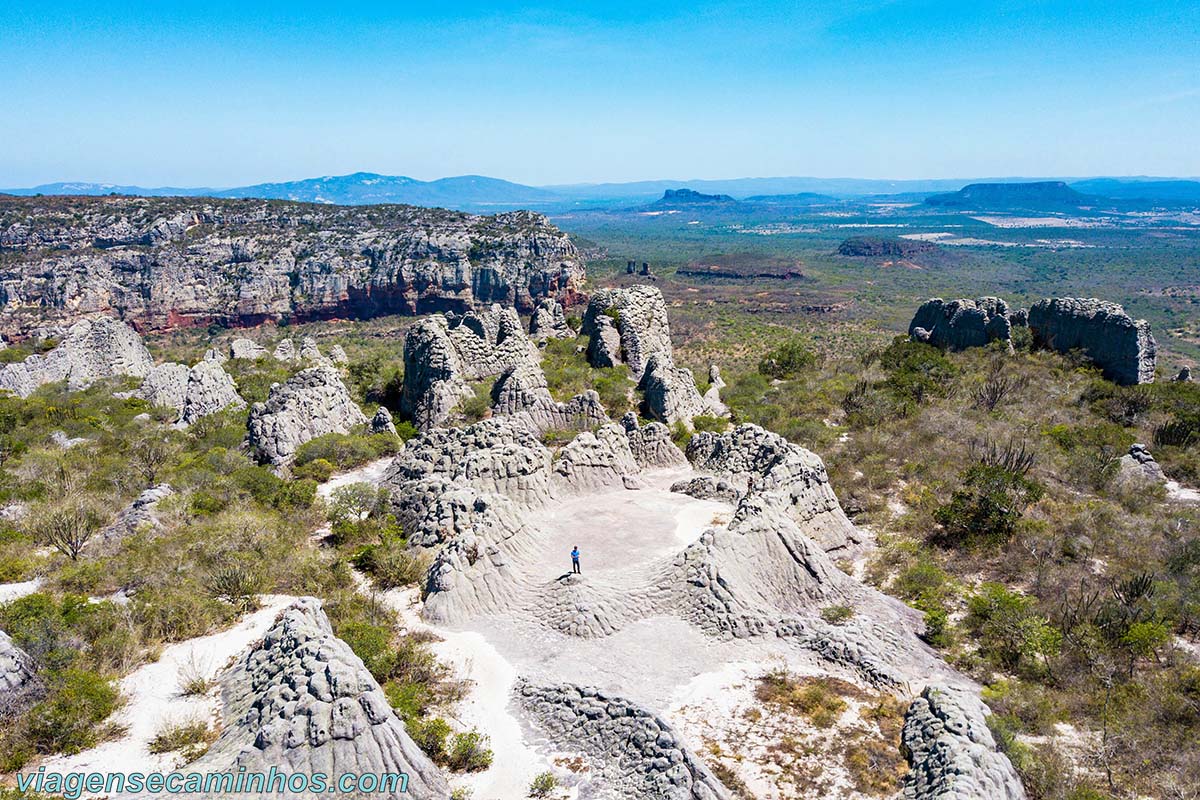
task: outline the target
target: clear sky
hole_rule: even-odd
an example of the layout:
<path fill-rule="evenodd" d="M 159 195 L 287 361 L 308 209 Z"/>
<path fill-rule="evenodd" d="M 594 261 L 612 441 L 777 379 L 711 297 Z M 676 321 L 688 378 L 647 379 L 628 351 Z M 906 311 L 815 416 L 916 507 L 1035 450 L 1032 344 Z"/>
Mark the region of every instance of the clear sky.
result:
<path fill-rule="evenodd" d="M 218 187 L 364 170 L 422 179 L 474 172 L 534 184 L 650 179 L 798 175 L 878 178 L 1123 175 L 1200 175 L 1200 2 L 1009 1 L 721 2 L 508 3 L 336 0 L 153 2 L 6 0 L 0 7 L 0 186 L 22 186 L 57 180 Z"/>

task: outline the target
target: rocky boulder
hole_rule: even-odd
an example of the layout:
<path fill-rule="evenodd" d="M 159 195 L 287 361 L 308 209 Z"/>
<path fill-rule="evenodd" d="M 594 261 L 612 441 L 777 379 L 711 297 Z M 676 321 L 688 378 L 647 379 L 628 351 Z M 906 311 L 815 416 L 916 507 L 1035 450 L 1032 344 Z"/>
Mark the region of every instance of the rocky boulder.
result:
<path fill-rule="evenodd" d="M 636 380 L 640 380 L 650 357 L 655 353 L 672 354 L 669 324 L 665 302 L 660 290 L 650 286 L 641 285 L 632 287 L 601 289 L 592 295 L 583 318 L 581 333 L 589 337 L 588 356 L 593 366 L 606 367 L 621 363 L 627 364 Z"/>
<path fill-rule="evenodd" d="M 0 389 L 6 389 L 22 397 L 27 397 L 40 386 L 48 383 L 65 381 L 72 391 L 85 389 L 100 379 L 117 376 L 145 377 L 154 363 L 137 332 L 119 320 L 107 316 L 76 322 L 56 347 L 44 355 L 32 355 L 21 362 L 5 364 L 0 369 Z"/>
<path fill-rule="evenodd" d="M 103 546 L 117 541 L 142 529 L 157 529 L 161 525 L 158 515 L 158 506 L 161 501 L 175 494 L 172 486 L 166 483 L 162 483 L 145 490 L 132 502 L 119 512 L 115 520 L 99 532 L 97 542 Z"/>
<path fill-rule="evenodd" d="M 273 768 L 292 773 L 360 774 L 403 773 L 408 776 L 407 786 L 371 793 L 382 798 L 449 798 L 449 788 L 443 775 L 407 734 L 404 723 L 397 717 L 378 683 L 350 647 L 334 635 L 328 619 L 316 598 L 301 598 L 284 611 L 259 643 L 242 656 L 221 676 L 222 727 L 220 736 L 204 756 L 188 767 L 196 771 L 268 771 Z M 276 797 L 277 793 L 246 796 Z M 309 797 L 289 792 L 288 796 Z M 329 797 L 329 792 L 312 796 Z"/>
<path fill-rule="evenodd" d="M 256 360 L 259 358 L 265 357 L 270 353 L 267 349 L 252 340 L 244 338 L 233 339 L 229 349 L 229 358 L 234 359 Z"/>
<path fill-rule="evenodd" d="M 1019 778 L 1008 758 L 999 752 L 985 720 L 990 713 L 984 704 L 968 690 L 944 685 L 929 685 L 908 708 L 902 732 L 902 745 L 911 769 L 905 778 L 904 795 L 906 800 L 1023 800 L 1026 796 Z"/>
<path fill-rule="evenodd" d="M 287 363 L 297 361 L 300 357 L 293 340 L 289 338 L 285 338 L 279 342 L 272 353 L 272 356 L 275 360 Z"/>
<path fill-rule="evenodd" d="M 230 408 L 243 408 L 245 403 L 238 393 L 233 379 L 223 368 L 220 361 L 214 359 L 201 361 L 189 369 L 186 365 L 170 362 L 154 366 L 135 394 L 156 406 L 174 409 L 177 413 L 177 423 L 182 427 L 189 426 L 202 417 Z"/>
<path fill-rule="evenodd" d="M 1039 301 L 1030 308 L 1028 322 L 1035 344 L 1063 353 L 1078 348 L 1115 383 L 1129 385 L 1152 382 L 1155 376 L 1156 342 L 1146 321 L 1132 319 L 1120 305 L 1102 300 L 1085 298 L 1056 298 Z"/>
<path fill-rule="evenodd" d="M 638 387 L 643 393 L 643 409 L 648 417 L 670 424 L 681 422 L 690 427 L 692 417 L 708 414 L 718 415 L 724 408 L 723 404 L 714 409 L 698 392 L 691 369 L 676 366 L 668 353 L 656 352 L 650 356 Z"/>
<path fill-rule="evenodd" d="M 611 422 L 596 391 L 587 391 L 564 403 L 556 402 L 550 394 L 544 372 L 536 363 L 524 363 L 508 369 L 496 383 L 492 391 L 494 415 L 510 417 L 538 433 L 553 430 L 589 430 Z"/>
<path fill-rule="evenodd" d="M 0 721 L 10 719 L 22 713 L 45 696 L 45 687 L 38 675 L 32 658 L 16 645 L 6 633 L 0 630 Z"/>
<path fill-rule="evenodd" d="M 335 368 L 329 365 L 321 365 L 303 370 L 284 383 L 272 385 L 267 402 L 253 404 L 248 421 L 248 442 L 260 461 L 276 465 L 290 463 L 300 445 L 316 437 L 331 433 L 347 433 L 369 421 L 354 402 Z"/>
<path fill-rule="evenodd" d="M 380 406 L 371 420 L 369 424 L 371 433 L 376 434 L 385 434 L 398 435 L 393 418 L 391 414 L 386 407 Z"/>
<path fill-rule="evenodd" d="M 628 411 L 620 421 L 629 442 L 629 446 L 635 460 L 642 469 L 686 466 L 688 462 L 686 457 L 671 438 L 670 430 L 661 422 L 649 422 L 643 425 L 635 413 Z"/>
<path fill-rule="evenodd" d="M 404 411 L 412 417 L 417 428 L 425 430 L 446 424 L 458 404 L 474 394 L 469 382 L 494 378 L 519 365 L 536 365 L 539 359 L 537 348 L 526 335 L 515 310 L 495 306 L 487 310 L 469 312 L 463 315 L 432 316 L 411 327 L 406 335 L 404 349 L 405 369 L 401 403 Z"/>
<path fill-rule="evenodd" d="M 985 346 L 995 340 L 1008 342 L 1012 339 L 1008 305 L 997 297 L 981 297 L 975 300 L 965 299 L 945 301 L 940 298 L 930 299 L 920 306 L 909 326 L 909 335 L 913 340 L 956 351 L 968 348 Z"/>
<path fill-rule="evenodd" d="M 754 424 L 742 424 L 725 433 L 700 432 L 693 435 L 687 444 L 686 455 L 698 471 L 715 474 L 743 495 L 735 515 L 735 523 L 774 512 L 784 514 L 801 525 L 807 535 L 829 552 L 851 547 L 862 540 L 861 534 L 847 518 L 830 484 L 824 464 L 818 455 Z"/>
<path fill-rule="evenodd" d="M 581 751 L 592 767 L 593 775 L 582 788 L 580 795 L 599 800 L 728 800 L 733 797 L 701 760 L 692 754 L 669 724 L 651 712 L 628 700 L 597 689 L 570 685 L 536 686 L 522 681 L 516 688 L 517 700 L 557 747 Z"/>
<path fill-rule="evenodd" d="M 572 338 L 576 335 L 567 323 L 562 303 L 550 298 L 542 298 L 534 310 L 530 322 L 529 334 L 531 339 L 538 341 L 550 338 Z"/>

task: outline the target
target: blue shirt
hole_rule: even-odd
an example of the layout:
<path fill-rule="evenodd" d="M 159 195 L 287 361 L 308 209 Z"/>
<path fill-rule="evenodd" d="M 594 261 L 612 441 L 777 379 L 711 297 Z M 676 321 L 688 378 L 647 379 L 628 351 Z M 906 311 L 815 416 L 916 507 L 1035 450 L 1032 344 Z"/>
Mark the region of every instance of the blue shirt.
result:
<path fill-rule="evenodd" d="M 580 554 L 579 550 L 577 548 L 572 550 L 571 555 L 573 561 L 578 561 Z"/>

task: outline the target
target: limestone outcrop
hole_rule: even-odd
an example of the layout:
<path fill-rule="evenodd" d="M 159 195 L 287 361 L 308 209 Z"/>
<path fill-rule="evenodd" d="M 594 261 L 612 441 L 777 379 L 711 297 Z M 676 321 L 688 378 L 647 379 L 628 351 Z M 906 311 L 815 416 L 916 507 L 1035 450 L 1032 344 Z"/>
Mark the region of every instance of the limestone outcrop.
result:
<path fill-rule="evenodd" d="M 508 369 L 495 384 L 492 391 L 494 415 L 509 417 L 539 433 L 551 430 L 584 430 L 593 429 L 610 422 L 597 393 L 589 390 L 564 403 L 556 402 L 549 392 L 544 371 L 535 363 L 526 362 Z"/>
<path fill-rule="evenodd" d="M 0 630 L 0 721 L 6 720 L 21 714 L 45 695 L 45 685 L 38 676 L 32 658 L 14 643 L 6 633 Z"/>
<path fill-rule="evenodd" d="M 137 332 L 121 321 L 110 317 L 99 317 L 94 319 L 85 319 L 73 324 L 60 343 L 44 355 L 31 355 L 23 361 L 0 366 L 0 390 L 7 390 L 26 398 L 41 385 L 65 380 L 72 391 L 84 389 L 101 379 L 118 376 L 145 377 L 154 363 Z"/>
<path fill-rule="evenodd" d="M 1118 470 L 1117 479 L 1121 482 L 1139 482 L 1162 483 L 1166 481 L 1166 477 L 1161 467 L 1144 444 L 1136 443 L 1130 446 L 1129 452 L 1118 460 Z"/>
<path fill-rule="evenodd" d="M 582 257 L 569 238 L 537 213 L 521 211 L 485 216 L 399 205 L 340 206 L 246 199 L 86 197 L 3 197 L 0 203 L 0 251 L 14 255 L 0 269 L 0 332 L 21 338 L 46 325 L 68 325 L 99 314 L 112 314 L 133 323 L 140 330 L 159 330 L 216 323 L 234 328 L 269 322 L 456 311 L 499 303 L 530 313 L 543 297 L 575 303 L 586 273 Z"/>
<path fill-rule="evenodd" d="M 648 359 L 638 388 L 643 392 L 643 409 L 648 417 L 670 424 L 681 422 L 690 426 L 692 418 L 701 415 L 721 415 L 726 410 L 717 396 L 716 407 L 702 396 L 696 386 L 691 369 L 676 366 L 670 354 L 665 352 L 654 352 Z"/>
<path fill-rule="evenodd" d="M 568 325 L 563 307 L 561 303 L 551 298 L 543 298 L 538 303 L 531 316 L 529 332 L 530 338 L 536 341 L 552 338 L 574 338 L 575 333 Z"/>
<path fill-rule="evenodd" d="M 446 424 L 459 403 L 475 394 L 469 382 L 495 377 L 521 364 L 537 364 L 539 357 L 537 349 L 525 334 L 519 317 L 513 309 L 494 306 L 490 309 L 465 314 L 427 317 L 409 329 L 405 338 L 404 353 L 405 369 L 402 396 L 403 410 L 412 417 L 419 431 Z"/>
<path fill-rule="evenodd" d="M 190 368 L 182 364 L 169 362 L 153 366 L 135 395 L 155 405 L 174 409 L 177 413 L 177 423 L 182 427 L 188 426 L 205 416 L 230 408 L 243 408 L 246 402 L 238 394 L 236 385 L 219 360 L 202 360 Z"/>
<path fill-rule="evenodd" d="M 1035 344 L 1064 353 L 1078 348 L 1103 371 L 1105 377 L 1118 384 L 1129 385 L 1152 382 L 1155 376 L 1156 342 L 1146 321 L 1132 319 L 1120 305 L 1102 300 L 1086 298 L 1056 298 L 1039 301 L 1030 308 L 1028 322 Z"/>
<path fill-rule="evenodd" d="M 604 800 L 728 800 L 733 797 L 707 767 L 684 745 L 670 725 L 656 715 L 632 702 L 597 689 L 570 685 L 538 686 L 523 682 L 516 689 L 517 700 L 558 747 L 580 750 L 593 768 L 593 774 L 581 788 L 580 796 Z"/>
<path fill-rule="evenodd" d="M 144 490 L 134 501 L 119 512 L 115 520 L 100 531 L 96 540 L 101 546 L 111 544 L 129 535 L 144 529 L 156 529 L 161 525 L 158 514 L 158 506 L 161 501 L 175 494 L 173 487 L 165 482 Z"/>
<path fill-rule="evenodd" d="M 823 462 L 817 455 L 753 424 L 743 424 L 726 433 L 699 432 L 691 437 L 686 450 L 687 456 L 698 471 L 715 474 L 742 495 L 736 518 L 743 519 L 772 510 L 781 511 L 804 526 L 805 534 L 829 551 L 855 546 L 861 539 L 861 535 L 845 515 L 830 485 Z"/>
<path fill-rule="evenodd" d="M 257 343 L 252 340 L 244 338 L 237 338 L 231 342 L 229 350 L 229 358 L 236 359 L 256 360 L 267 356 L 269 352 L 266 348 Z"/>
<path fill-rule="evenodd" d="M 328 364 L 304 369 L 284 383 L 272 385 L 267 401 L 252 406 L 248 421 L 248 441 L 258 460 L 275 465 L 284 465 L 291 461 L 300 445 L 316 437 L 331 433 L 349 433 L 356 427 L 367 424 L 368 420 L 350 396 L 336 369 Z"/>
<path fill-rule="evenodd" d="M 642 424 L 636 414 L 629 412 L 621 419 L 621 424 L 629 441 L 629 446 L 635 460 L 642 469 L 650 469 L 685 466 L 688 462 L 686 457 L 671 438 L 670 431 L 664 424 L 657 422 Z"/>
<path fill-rule="evenodd" d="M 998 340 L 1007 342 L 1011 341 L 1011 327 L 1009 319 L 1009 309 L 1004 300 L 994 297 L 981 297 L 975 300 L 961 299 L 947 301 L 937 298 L 929 299 L 919 307 L 909 326 L 909 334 L 913 340 L 956 351 L 972 347 L 985 346 L 991 342 Z"/>
<path fill-rule="evenodd" d="M 407 786 L 371 793 L 383 798 L 449 798 L 449 788 L 443 775 L 413 741 L 372 675 L 347 644 L 336 637 L 318 600 L 303 597 L 284 611 L 262 640 L 234 663 L 220 678 L 223 722 L 220 736 L 205 755 L 188 767 L 196 771 L 269 771 L 272 767 L 288 773 L 364 774 L 403 773 L 408 776 Z M 327 793 L 289 794 L 294 797 L 346 796 Z M 279 797 L 266 793 L 248 796 Z"/>
<path fill-rule="evenodd" d="M 289 338 L 285 338 L 278 343 L 272 352 L 272 356 L 275 360 L 287 363 L 297 361 L 300 357 L 293 340 Z"/>
<path fill-rule="evenodd" d="M 380 406 L 371 419 L 369 425 L 371 433 L 376 434 L 388 434 L 397 435 L 397 430 L 394 423 L 393 417 L 386 407 Z"/>
<path fill-rule="evenodd" d="M 902 733 L 902 744 L 911 769 L 905 778 L 904 797 L 908 800 L 1023 800 L 1026 796 L 1019 778 L 1008 758 L 999 752 L 986 722 L 989 710 L 971 691 L 944 685 L 929 685 L 908 708 Z"/>
<path fill-rule="evenodd" d="M 628 366 L 635 380 L 640 380 L 651 355 L 658 353 L 672 354 L 669 324 L 665 302 L 660 290 L 652 286 L 639 285 L 633 287 L 600 289 L 592 295 L 582 321 L 581 333 L 589 337 L 588 358 L 594 367 L 610 367 L 622 363 Z"/>

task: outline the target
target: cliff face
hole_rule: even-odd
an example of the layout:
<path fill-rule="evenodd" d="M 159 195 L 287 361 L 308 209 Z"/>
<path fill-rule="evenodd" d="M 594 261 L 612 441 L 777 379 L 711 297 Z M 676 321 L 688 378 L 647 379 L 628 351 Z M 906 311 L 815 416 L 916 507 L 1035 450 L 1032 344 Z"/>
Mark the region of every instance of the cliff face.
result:
<path fill-rule="evenodd" d="M 67 325 L 98 313 L 118 316 L 144 331 L 214 323 L 238 326 L 288 318 L 295 320 L 455 311 L 498 302 L 531 312 L 541 298 L 551 297 L 568 304 L 577 301 L 585 273 L 582 257 L 567 236 L 538 214 L 523 211 L 487 216 L 406 206 L 339 207 L 278 201 L 181 198 L 75 197 L 2 197 L 0 207 L 0 333 L 19 338 L 39 328 Z"/>

